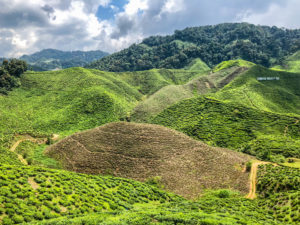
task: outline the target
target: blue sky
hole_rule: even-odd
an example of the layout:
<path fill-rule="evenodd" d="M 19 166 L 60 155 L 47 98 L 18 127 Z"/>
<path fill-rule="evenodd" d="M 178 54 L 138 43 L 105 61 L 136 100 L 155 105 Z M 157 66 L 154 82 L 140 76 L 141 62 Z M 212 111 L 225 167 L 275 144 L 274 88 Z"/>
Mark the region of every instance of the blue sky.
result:
<path fill-rule="evenodd" d="M 124 6 L 129 2 L 126 0 L 112 0 L 110 4 L 106 6 L 99 5 L 96 15 L 99 19 L 100 20 L 113 20 L 116 14 L 123 11 L 124 10 Z"/>
<path fill-rule="evenodd" d="M 300 0 L 173 0 L 49 0 L 0 0 L 0 56 L 11 57 L 17 57 L 23 54 L 29 54 L 47 48 L 53 48 L 63 50 L 103 50 L 111 53 L 125 48 L 134 43 L 139 43 L 143 38 L 153 35 L 162 35 L 171 34 L 176 30 L 193 26 L 212 25 L 227 22 L 247 22 L 255 24 L 292 28 L 300 28 Z"/>

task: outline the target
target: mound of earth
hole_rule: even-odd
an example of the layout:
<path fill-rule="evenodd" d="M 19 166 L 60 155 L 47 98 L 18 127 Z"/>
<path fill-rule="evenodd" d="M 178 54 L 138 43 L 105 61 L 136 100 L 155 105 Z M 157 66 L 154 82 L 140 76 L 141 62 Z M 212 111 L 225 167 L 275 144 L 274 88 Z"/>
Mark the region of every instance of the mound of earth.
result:
<path fill-rule="evenodd" d="M 226 149 L 211 147 L 201 142 L 195 140 L 179 132 L 158 125 L 127 123 L 120 122 L 107 124 L 103 126 L 72 135 L 49 147 L 45 153 L 60 161 L 66 169 L 78 172 L 96 174 L 112 174 L 116 176 L 134 179 L 141 181 L 146 181 L 155 177 L 161 177 L 160 182 L 166 189 L 187 197 L 197 197 L 203 189 L 212 188 L 230 188 L 238 190 L 245 194 L 248 190 L 248 173 L 244 172 L 245 163 L 250 160 L 249 156 Z"/>

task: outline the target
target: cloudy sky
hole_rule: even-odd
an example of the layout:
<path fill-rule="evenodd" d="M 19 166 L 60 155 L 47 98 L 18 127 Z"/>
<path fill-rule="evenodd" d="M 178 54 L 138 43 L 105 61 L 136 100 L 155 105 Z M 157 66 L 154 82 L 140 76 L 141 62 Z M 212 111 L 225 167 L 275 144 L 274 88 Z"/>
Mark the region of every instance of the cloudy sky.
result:
<path fill-rule="evenodd" d="M 193 26 L 210 25 L 226 22 L 247 22 L 264 25 L 275 25 L 279 27 L 300 28 L 300 0 L 0 0 L 0 56 L 11 57 L 17 57 L 23 54 L 29 54 L 47 48 L 53 48 L 63 50 L 101 50 L 111 52 L 120 50 L 140 41 L 146 36 L 170 34 L 175 30 Z"/>

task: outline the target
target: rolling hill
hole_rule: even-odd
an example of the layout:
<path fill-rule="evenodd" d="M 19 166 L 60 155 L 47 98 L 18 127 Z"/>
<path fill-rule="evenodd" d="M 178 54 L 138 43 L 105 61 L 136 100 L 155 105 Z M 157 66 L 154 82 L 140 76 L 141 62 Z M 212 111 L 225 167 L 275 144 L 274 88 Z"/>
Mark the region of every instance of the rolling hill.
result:
<path fill-rule="evenodd" d="M 240 105 L 240 104 L 224 102 L 219 100 L 205 97 L 197 97 L 182 101 L 169 107 L 153 118 L 150 122 L 168 127 L 182 132 L 194 138 L 205 142 L 210 145 L 234 149 L 253 155 L 263 160 L 282 161 L 283 157 L 300 157 L 300 153 L 299 149 L 300 145 L 300 125 L 299 121 L 300 117 L 295 117 L 267 112 Z"/>
<path fill-rule="evenodd" d="M 265 68 L 258 65 L 252 67 L 245 73 L 235 79 L 221 90 L 211 96 L 227 102 L 232 102 L 255 108 L 259 110 L 284 114 L 288 114 L 298 116 L 300 115 L 300 74 L 281 71 L 276 71 Z"/>
<path fill-rule="evenodd" d="M 170 106 L 184 99 L 191 98 L 200 95 L 204 95 L 210 93 L 214 93 L 221 89 L 230 82 L 234 79 L 239 76 L 243 73 L 249 68 L 245 67 L 238 67 L 234 64 L 225 69 L 220 70 L 214 73 L 210 72 L 205 73 L 201 75 L 182 85 L 169 85 L 162 88 L 138 104 L 135 108 L 131 114 L 131 120 L 138 122 L 146 122 L 151 120 L 151 118 L 158 114 L 165 109 Z"/>
<path fill-rule="evenodd" d="M 93 61 L 97 60 L 110 54 L 99 50 L 97 51 L 62 51 L 54 49 L 44 49 L 44 50 L 34 53 L 30 55 L 24 55 L 19 58 L 25 61 L 30 65 L 33 70 L 38 71 L 44 71 L 62 69 L 73 67 L 82 67 Z"/>
<path fill-rule="evenodd" d="M 292 54 L 292 55 L 285 58 L 281 64 L 281 65 L 274 66 L 273 69 L 278 70 L 282 70 L 290 72 L 299 73 L 300 71 L 300 51 L 295 52 L 297 53 Z"/>
<path fill-rule="evenodd" d="M 240 191 L 244 193 L 248 192 L 248 173 L 243 172 L 243 168 L 250 159 L 248 156 L 225 149 L 213 148 L 192 139 L 180 133 L 160 126 L 143 124 L 127 123 L 111 123 L 97 128 L 72 135 L 51 146 L 46 150 L 46 154 L 61 162 L 64 168 L 72 171 L 96 174 L 112 174 L 116 176 L 145 181 L 157 177 L 161 177 L 161 183 L 168 190 L 187 197 L 197 197 L 202 190 L 209 188 L 232 188 Z"/>
<path fill-rule="evenodd" d="M 246 23 L 226 23 L 217 25 L 187 28 L 181 31 L 177 30 L 173 35 L 164 36 L 153 36 L 145 39 L 139 44 L 135 44 L 126 49 L 103 58 L 88 65 L 87 68 L 94 68 L 106 71 L 133 71 L 148 70 L 154 68 L 169 68 L 177 69 L 184 68 L 191 64 L 195 59 L 199 58 L 211 68 L 223 61 L 235 59 L 242 59 L 268 67 L 274 65 L 280 64 L 282 59 L 294 53 L 300 49 L 300 44 L 299 40 L 300 30 L 298 29 L 291 30 L 265 26 L 257 26 Z"/>

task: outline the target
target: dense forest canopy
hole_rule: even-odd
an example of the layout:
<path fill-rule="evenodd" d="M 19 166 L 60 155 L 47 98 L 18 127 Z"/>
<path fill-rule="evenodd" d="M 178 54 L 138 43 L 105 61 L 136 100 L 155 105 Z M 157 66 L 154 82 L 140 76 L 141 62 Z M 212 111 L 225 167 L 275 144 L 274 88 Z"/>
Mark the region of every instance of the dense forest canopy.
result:
<path fill-rule="evenodd" d="M 5 60 L 0 63 L 0 94 L 5 94 L 9 91 L 14 87 L 18 87 L 20 84 L 19 78 L 27 69 L 27 64 L 25 61 L 14 59 L 10 59 L 12 60 Z"/>
<path fill-rule="evenodd" d="M 177 30 L 173 35 L 167 36 L 153 36 L 143 40 L 141 44 L 134 44 L 128 48 L 94 62 L 87 66 L 89 68 L 95 68 L 107 71 L 133 71 L 146 70 L 154 68 L 183 68 L 196 58 L 200 58 L 208 65 L 212 67 L 223 61 L 234 59 L 242 59 L 268 67 L 275 64 L 282 62 L 284 58 L 300 49 L 300 29 L 294 30 L 274 27 L 262 26 L 258 26 L 246 23 L 227 23 L 218 25 L 187 28 L 181 31 Z"/>

